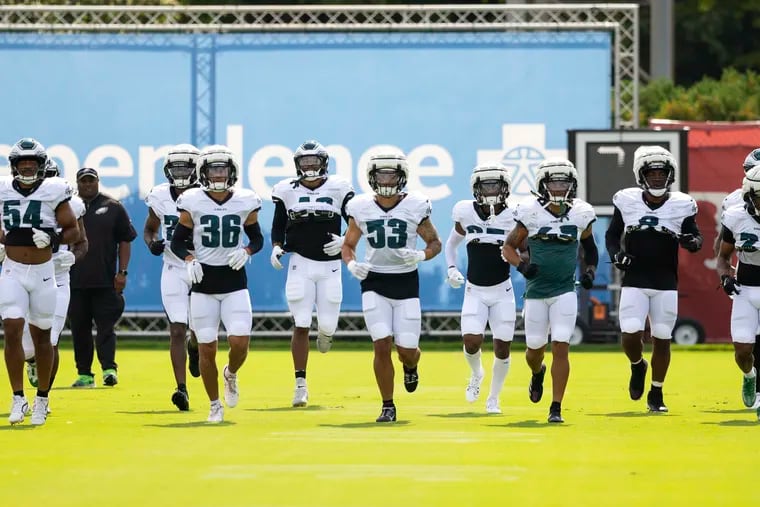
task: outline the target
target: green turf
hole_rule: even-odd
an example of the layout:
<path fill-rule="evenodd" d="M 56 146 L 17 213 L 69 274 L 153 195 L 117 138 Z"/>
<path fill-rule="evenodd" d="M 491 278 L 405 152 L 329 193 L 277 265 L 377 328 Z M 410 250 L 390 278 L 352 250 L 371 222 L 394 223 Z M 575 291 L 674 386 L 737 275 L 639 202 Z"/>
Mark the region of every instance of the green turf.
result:
<path fill-rule="evenodd" d="M 527 397 L 528 370 L 521 353 L 516 351 L 502 400 L 503 416 L 486 416 L 483 406 L 491 375 L 487 375 L 481 400 L 471 406 L 463 400 L 468 373 L 460 351 L 422 352 L 420 389 L 408 395 L 397 378 L 398 423 L 384 426 L 373 423 L 380 409 L 370 351 L 341 351 L 339 342 L 328 355 L 312 352 L 309 370 L 310 406 L 305 409 L 290 409 L 293 383 L 289 351 L 253 349 L 240 375 L 241 402 L 236 409 L 227 409 L 225 425 L 207 426 L 208 403 L 199 379 L 190 379 L 191 412 L 178 413 L 169 401 L 173 386 L 167 351 L 123 350 L 118 354 L 120 381 L 118 387 L 76 391 L 64 387 L 74 380 L 72 350 L 63 350 L 59 387 L 50 394 L 53 413 L 42 428 L 7 425 L 7 407 L 0 416 L 0 505 L 130 507 L 165 506 L 202 507 L 210 506 L 335 507 L 435 506 L 716 505 L 750 504 L 760 499 L 756 483 L 760 426 L 753 411 L 743 408 L 740 398 L 741 376 L 728 349 L 699 353 L 674 349 L 672 369 L 664 388 L 670 415 L 647 415 L 643 401 L 631 402 L 627 396 L 628 364 L 619 350 L 571 354 L 572 373 L 563 411 L 566 424 L 549 426 L 545 421 L 551 396 L 534 406 Z M 2 370 L 0 384 L 8 389 L 6 374 Z M 490 371 L 491 358 L 484 354 L 485 368 Z"/>

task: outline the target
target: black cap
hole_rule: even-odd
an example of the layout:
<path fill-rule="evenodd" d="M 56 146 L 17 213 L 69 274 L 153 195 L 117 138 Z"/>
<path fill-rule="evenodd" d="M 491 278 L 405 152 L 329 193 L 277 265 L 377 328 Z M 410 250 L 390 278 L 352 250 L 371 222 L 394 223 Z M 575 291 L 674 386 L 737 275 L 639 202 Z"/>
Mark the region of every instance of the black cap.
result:
<path fill-rule="evenodd" d="M 87 176 L 91 176 L 95 178 L 96 179 L 100 179 L 96 170 L 92 168 L 84 167 L 86 168 L 82 168 L 77 172 L 76 177 L 77 180 Z"/>

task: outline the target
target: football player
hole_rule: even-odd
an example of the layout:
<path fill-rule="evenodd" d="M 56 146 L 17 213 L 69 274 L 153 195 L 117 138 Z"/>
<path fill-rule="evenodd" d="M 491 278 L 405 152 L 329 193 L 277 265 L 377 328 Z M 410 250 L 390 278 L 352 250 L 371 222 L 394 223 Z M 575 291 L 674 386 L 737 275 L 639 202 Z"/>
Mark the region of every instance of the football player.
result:
<path fill-rule="evenodd" d="M 623 272 L 618 314 L 622 333 L 622 347 L 631 364 L 629 395 L 632 400 L 639 400 L 644 392 L 648 363 L 643 357 L 643 334 L 648 316 L 653 344 L 651 387 L 647 396 L 647 405 L 650 412 L 667 412 L 662 390 L 670 361 L 670 342 L 678 311 L 677 274 L 679 245 L 692 253 L 701 249 L 703 239 L 696 223 L 697 204 L 693 198 L 684 193 L 670 191 L 670 186 L 674 182 L 677 162 L 669 151 L 659 146 L 640 146 L 634 153 L 633 172 L 638 186 L 620 190 L 613 197 L 614 213 L 605 236 L 607 250 L 614 265 Z M 622 247 L 620 240 L 625 233 Z"/>
<path fill-rule="evenodd" d="M 546 369 L 543 360 L 550 332 L 552 343 L 552 386 L 553 396 L 549 411 L 548 423 L 562 423 L 561 406 L 569 376 L 569 340 L 575 328 L 577 309 L 575 282 L 579 245 L 583 247 L 585 269 L 580 282 L 585 289 L 592 288 L 598 261 L 598 252 L 592 233 L 592 225 L 596 218 L 592 206 L 577 197 L 578 174 L 573 164 L 566 159 L 546 159 L 538 167 L 535 179 L 537 198 L 516 207 L 514 214 L 516 225 L 507 238 L 502 250 L 504 258 L 520 272 L 527 280 L 523 313 L 527 348 L 526 359 L 532 373 L 529 389 L 529 398 L 535 404 L 541 400 Z M 527 241 L 529 260 L 523 260 L 517 250 Z"/>
<path fill-rule="evenodd" d="M 323 354 L 330 350 L 333 336 L 337 327 L 342 295 L 340 253 L 343 240 L 341 236 L 341 217 L 347 220 L 346 205 L 355 193 L 350 183 L 341 177 L 328 174 L 329 154 L 319 142 L 311 140 L 303 143 L 294 154 L 296 177 L 282 180 L 272 188 L 272 197 L 275 207 L 271 236 L 273 247 L 270 262 L 275 269 L 283 269 L 281 259 L 286 252 L 290 253 L 285 294 L 294 322 L 291 349 L 295 374 L 295 389 L 292 403 L 294 407 L 306 406 L 308 402 L 306 372 L 309 350 L 309 334 L 313 310 L 316 305 L 318 329 L 317 348 Z"/>
<path fill-rule="evenodd" d="M 227 146 L 213 145 L 202 150 L 197 162 L 200 188 L 190 189 L 178 197 L 177 208 L 180 214 L 171 242 L 171 250 L 179 259 L 183 259 L 192 285 L 190 300 L 190 326 L 196 334 L 199 346 L 200 372 L 210 403 L 209 422 L 220 423 L 224 418 L 224 411 L 219 398 L 218 373 L 216 359 L 218 327 L 221 320 L 226 330 L 230 347 L 228 364 L 223 369 L 225 404 L 231 408 L 237 405 L 239 396 L 237 380 L 237 372 L 247 358 L 252 322 L 252 311 L 245 267 L 251 256 L 263 247 L 263 237 L 257 220 L 262 201 L 253 190 L 235 188 L 240 166 Z M 192 254 L 187 246 L 191 237 L 195 250 Z M 243 245 L 243 236 L 247 236 L 249 244 Z"/>
<path fill-rule="evenodd" d="M 415 391 L 419 383 L 418 365 L 420 358 L 419 340 L 421 329 L 421 315 L 417 264 L 435 257 L 441 250 L 441 243 L 436 230 L 430 219 L 431 201 L 420 193 L 404 191 L 409 172 L 407 159 L 401 152 L 373 155 L 369 160 L 366 169 L 367 178 L 373 193 L 362 194 L 349 201 L 347 209 L 349 223 L 342 249 L 342 258 L 352 275 L 361 281 L 362 307 L 366 326 L 373 341 L 374 353 L 374 372 L 382 400 L 381 415 L 375 420 L 380 423 L 396 421 L 397 415 L 393 397 L 394 387 L 394 368 L 391 356 L 394 343 L 404 371 L 404 387 L 409 392 Z M 366 257 L 364 262 L 356 261 L 355 249 L 361 236 L 366 238 Z M 418 235 L 426 243 L 425 249 L 416 249 Z"/>
<path fill-rule="evenodd" d="M 742 399 L 745 406 L 752 407 L 756 401 L 757 371 L 753 349 L 760 320 L 760 238 L 760 165 L 751 169 L 747 172 L 743 181 L 742 192 L 744 203 L 731 206 L 723 212 L 720 248 L 716 267 L 721 285 L 725 291 L 732 299 L 731 326 L 731 334 L 735 352 L 735 360 L 743 374 Z M 735 251 L 738 257 L 738 264 L 735 275 L 730 263 Z M 757 415 L 760 420 L 760 407 L 757 407 Z"/>
<path fill-rule="evenodd" d="M 0 202 L 3 212 L 3 227 L 6 232 L 4 247 L 0 257 L 4 257 L 3 269 L 0 275 L 0 308 L 5 336 L 5 359 L 13 395 L 9 423 L 22 423 L 29 406 L 23 391 L 24 352 L 22 342 L 23 326 L 28 319 L 38 371 L 38 386 L 31 418 L 32 425 L 43 425 L 46 420 L 54 353 L 51 341 L 51 331 L 56 307 L 57 293 L 52 252 L 58 245 L 77 243 L 80 235 L 77 219 L 69 203 L 73 191 L 66 181 L 58 177 L 45 178 L 46 165 L 48 157 L 45 148 L 33 138 L 24 138 L 14 144 L 8 156 L 13 177 L 0 179 Z"/>
<path fill-rule="evenodd" d="M 447 282 L 455 290 L 465 284 L 465 293 L 461 313 L 461 329 L 464 345 L 464 355 L 471 372 L 470 379 L 465 391 L 465 399 L 471 403 L 478 399 L 485 372 L 481 360 L 481 351 L 486 325 L 490 325 L 493 336 L 494 357 L 492 378 L 489 395 L 486 401 L 486 413 L 500 414 L 499 397 L 510 366 L 510 348 L 514 333 L 516 314 L 509 267 L 501 257 L 501 249 L 506 235 L 510 233 L 515 224 L 513 213 L 507 208 L 507 199 L 510 193 L 511 179 L 508 171 L 502 164 L 486 164 L 475 167 L 471 175 L 470 182 L 474 198 L 457 202 L 452 210 L 453 227 L 446 243 L 445 254 L 448 267 Z M 467 281 L 457 267 L 457 247 L 463 240 L 467 245 Z"/>
<path fill-rule="evenodd" d="M 180 144 L 171 148 L 166 155 L 163 168 L 167 182 L 155 186 L 146 197 L 145 201 L 148 207 L 148 214 L 144 227 L 143 238 L 151 253 L 157 256 L 163 256 L 163 266 L 161 278 L 161 294 L 163 307 L 169 321 L 170 347 L 170 356 L 177 388 L 171 396 L 172 403 L 181 411 L 189 411 L 189 396 L 186 384 L 185 362 L 189 354 L 189 370 L 194 377 L 200 376 L 197 340 L 194 334 L 187 340 L 191 284 L 184 260 L 177 257 L 170 249 L 166 250 L 166 241 L 171 242 L 174 230 L 179 220 L 179 215 L 176 202 L 181 194 L 187 190 L 199 187 L 196 167 L 199 151 L 195 146 L 188 144 Z"/>

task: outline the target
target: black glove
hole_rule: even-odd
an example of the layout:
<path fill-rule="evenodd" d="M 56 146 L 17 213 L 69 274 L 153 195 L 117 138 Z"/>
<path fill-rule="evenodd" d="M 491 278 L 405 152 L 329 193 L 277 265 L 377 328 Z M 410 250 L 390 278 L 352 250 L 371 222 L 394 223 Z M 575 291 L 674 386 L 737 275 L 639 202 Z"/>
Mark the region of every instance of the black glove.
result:
<path fill-rule="evenodd" d="M 521 273 L 526 279 L 532 279 L 537 275 L 538 271 L 538 265 L 531 263 L 526 263 L 525 261 L 521 261 L 516 270 Z"/>
<path fill-rule="evenodd" d="M 160 256 L 164 252 L 165 248 L 165 243 L 163 239 L 159 240 L 152 240 L 149 244 L 149 249 L 152 254 L 156 256 Z"/>
<path fill-rule="evenodd" d="M 703 241 L 701 236 L 697 236 L 693 234 L 687 233 L 689 234 L 682 234 L 679 239 L 680 245 L 688 251 L 694 253 L 701 249 L 702 243 Z"/>
<path fill-rule="evenodd" d="M 593 288 L 595 277 L 595 272 L 592 268 L 587 268 L 586 272 L 582 275 L 580 282 L 581 285 L 584 289 L 589 290 Z"/>
<path fill-rule="evenodd" d="M 721 276 L 721 286 L 728 296 L 739 294 L 740 292 L 737 286 L 737 282 L 735 278 L 729 275 L 725 274 Z"/>
<path fill-rule="evenodd" d="M 627 270 L 631 265 L 633 263 L 634 257 L 622 251 L 620 251 L 612 256 L 612 261 L 616 268 L 620 270 Z"/>

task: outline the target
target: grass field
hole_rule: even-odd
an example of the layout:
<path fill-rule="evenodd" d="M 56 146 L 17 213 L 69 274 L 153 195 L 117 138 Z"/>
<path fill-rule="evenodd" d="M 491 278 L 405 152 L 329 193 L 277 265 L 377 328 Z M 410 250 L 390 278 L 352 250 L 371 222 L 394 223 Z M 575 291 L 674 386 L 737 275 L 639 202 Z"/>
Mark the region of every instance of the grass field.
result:
<path fill-rule="evenodd" d="M 571 352 L 572 373 L 563 409 L 565 425 L 547 425 L 550 386 L 542 402 L 533 406 L 526 397 L 529 373 L 521 351 L 515 351 L 502 402 L 503 415 L 487 416 L 483 410 L 490 373 L 481 400 L 471 406 L 463 400 L 468 373 L 460 350 L 423 351 L 420 388 L 413 395 L 405 392 L 397 374 L 396 402 L 400 421 L 387 426 L 373 423 L 381 408 L 371 368 L 371 350 L 342 351 L 339 342 L 328 355 L 312 352 L 309 370 L 310 406 L 304 409 L 290 408 L 293 383 L 289 350 L 260 350 L 255 343 L 240 376 L 241 404 L 226 411 L 224 425 L 207 426 L 208 402 L 199 379 L 190 378 L 191 412 L 178 413 L 169 401 L 173 388 L 168 352 L 161 350 L 119 350 L 120 382 L 117 387 L 80 390 L 59 387 L 51 393 L 52 414 L 44 427 L 7 426 L 7 403 L 0 417 L 0 506 L 37 505 L 62 506 L 183 506 L 372 507 L 376 506 L 707 505 L 749 504 L 760 500 L 756 471 L 760 449 L 760 425 L 753 411 L 743 408 L 740 398 L 741 377 L 730 350 L 675 350 L 664 394 L 670 414 L 647 415 L 644 401 L 632 402 L 627 397 L 628 364 L 620 351 Z M 74 378 L 72 350 L 63 350 L 59 386 L 68 385 Z M 9 386 L 3 367 L 0 385 Z M 484 363 L 490 371 L 490 354 L 484 354 Z"/>

